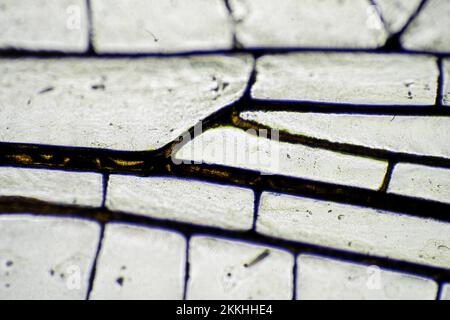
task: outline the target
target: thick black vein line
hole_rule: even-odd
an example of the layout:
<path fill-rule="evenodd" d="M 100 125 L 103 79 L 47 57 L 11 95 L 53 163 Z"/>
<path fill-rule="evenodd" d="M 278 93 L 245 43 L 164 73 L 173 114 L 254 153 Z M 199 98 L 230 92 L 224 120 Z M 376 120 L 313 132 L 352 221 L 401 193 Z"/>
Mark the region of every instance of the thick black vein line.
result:
<path fill-rule="evenodd" d="M 439 74 L 436 98 L 436 105 L 438 108 L 438 110 L 442 110 L 442 109 L 446 110 L 450 109 L 450 108 L 446 107 L 443 108 L 443 100 L 445 87 L 444 86 L 445 70 L 444 72 L 443 59 L 439 57 L 438 62 Z"/>
<path fill-rule="evenodd" d="M 418 52 L 421 50 L 408 50 L 403 48 L 401 42 L 401 38 L 406 31 L 410 26 L 413 21 L 419 16 L 428 0 L 422 0 L 416 9 L 404 25 L 397 33 L 391 34 L 389 38 L 385 44 L 380 50 L 386 52 L 412 52 L 416 51 Z"/>
<path fill-rule="evenodd" d="M 262 191 L 257 188 L 255 188 L 253 194 L 254 192 L 254 200 L 253 215 L 252 230 L 256 230 L 257 221 L 258 217 L 259 208 L 261 199 Z"/>
<path fill-rule="evenodd" d="M 292 273 L 293 275 L 293 285 L 292 300 L 297 300 L 297 289 L 298 275 L 297 277 L 298 271 L 298 260 L 296 255 L 294 255 L 294 261 Z"/>
<path fill-rule="evenodd" d="M 229 0 L 223 0 L 226 8 L 228 12 L 229 17 L 232 22 L 232 36 L 233 50 L 237 50 L 241 48 L 242 48 L 242 44 L 240 44 L 237 37 L 236 28 L 237 21 L 236 20 L 233 13 L 232 7 Z"/>
<path fill-rule="evenodd" d="M 315 181 L 278 175 L 262 175 L 256 171 L 233 168 L 216 165 L 183 165 L 172 168 L 173 177 L 188 178 L 193 180 L 204 181 L 227 185 L 233 185 L 241 187 L 256 188 L 261 191 L 280 193 L 326 201 L 347 204 L 393 212 L 424 218 L 429 218 L 441 221 L 450 222 L 450 204 L 429 200 L 417 198 L 390 193 L 384 193 L 379 191 Z"/>
<path fill-rule="evenodd" d="M 109 174 L 103 174 L 102 177 L 102 189 L 103 187 L 102 194 L 102 202 L 101 207 L 104 208 L 105 208 L 106 201 L 107 195 L 107 191 L 109 179 Z"/>
<path fill-rule="evenodd" d="M 334 103 L 296 100 L 277 100 L 253 99 L 245 107 L 241 109 L 242 112 L 249 111 L 279 111 L 304 112 L 326 114 L 352 114 L 375 115 L 408 116 L 450 116 L 450 111 L 446 109 L 438 109 L 432 108 L 438 104 L 431 104 L 426 106 L 422 105 L 382 105 L 366 104 Z"/>
<path fill-rule="evenodd" d="M 65 52 L 50 50 L 31 51 L 20 49 L 0 49 L 0 59 L 3 58 L 88 58 L 111 59 L 134 58 L 163 58 L 198 56 L 219 55 L 242 54 L 249 54 L 258 57 L 264 55 L 293 53 L 298 52 L 308 52 L 312 53 L 316 52 L 337 53 L 367 53 L 376 54 L 395 53 L 403 55 L 433 55 L 437 57 L 450 57 L 450 52 L 439 52 L 414 50 L 410 50 L 401 48 L 391 49 L 387 49 L 386 47 L 370 49 L 360 48 L 333 48 L 301 47 L 296 48 L 288 47 L 268 48 L 260 47 L 261 48 L 254 47 L 250 48 L 243 48 L 220 50 L 206 50 L 190 51 L 171 53 L 136 53 L 132 52 L 124 53 L 101 53 L 91 52 L 83 53 Z"/>
<path fill-rule="evenodd" d="M 104 238 L 105 228 L 105 224 L 99 221 L 100 225 L 100 232 L 98 244 L 94 260 L 92 264 L 92 268 L 90 273 L 87 291 L 86 298 L 86 300 L 89 300 L 93 289 L 96 273 L 97 273 L 98 259 L 101 252 L 103 242 Z"/>
<path fill-rule="evenodd" d="M 332 142 L 327 140 L 299 134 L 290 133 L 285 130 L 277 130 L 278 135 L 280 142 L 286 142 L 292 144 L 299 144 L 314 148 L 333 151 L 344 154 L 356 156 L 366 157 L 378 160 L 382 160 L 396 162 L 405 162 L 439 167 L 450 168 L 450 159 L 442 157 L 424 155 L 420 155 L 402 152 L 396 152 L 383 149 L 367 147 L 362 145 L 348 144 L 350 143 Z M 233 125 L 239 128 L 246 130 L 251 129 L 255 130 L 258 135 L 261 130 L 268 133 L 268 138 L 271 138 L 272 127 L 258 123 L 254 121 L 245 120 L 236 115 L 233 118 Z"/>
<path fill-rule="evenodd" d="M 185 269 L 184 279 L 183 298 L 181 299 L 186 300 L 187 300 L 187 294 L 189 281 L 190 273 L 190 247 L 190 243 L 191 235 L 185 233 L 186 244 L 185 257 L 185 266 L 184 271 Z"/>
<path fill-rule="evenodd" d="M 252 243 L 272 248 L 281 248 L 293 254 L 295 258 L 300 254 L 309 254 L 362 264 L 363 265 L 376 265 L 382 268 L 394 271 L 431 278 L 438 282 L 446 282 L 450 281 L 450 270 L 442 267 L 415 263 L 410 261 L 404 261 L 380 256 L 363 254 L 351 251 L 328 247 L 307 243 L 276 238 L 257 233 L 254 231 L 240 231 L 226 230 L 213 227 L 194 225 L 193 224 L 135 215 L 123 212 L 113 212 L 106 210 L 101 210 L 84 207 L 62 206 L 46 204 L 47 208 L 51 208 L 51 212 L 29 212 L 29 214 L 39 216 L 66 217 L 92 220 L 94 216 L 100 223 L 118 222 L 138 225 L 142 227 L 158 228 L 175 231 L 181 233 L 190 238 L 194 235 L 209 236 L 219 238 Z M 23 214 L 22 212 L 18 213 L 7 212 L 0 215 L 8 215 Z M 95 270 L 91 275 L 92 280 L 95 276 Z"/>
<path fill-rule="evenodd" d="M 422 0 L 417 8 L 414 13 L 410 16 L 408 20 L 399 32 L 397 33 L 400 38 L 404 33 L 410 26 L 413 21 L 421 14 L 423 9 L 428 1 L 429 0 Z"/>
<path fill-rule="evenodd" d="M 442 221 L 450 222 L 450 204 L 429 200 L 394 194 L 380 192 L 376 190 L 372 190 L 305 179 L 281 175 L 263 175 L 256 171 L 217 165 L 180 164 L 167 167 L 165 165 L 145 174 L 132 172 L 120 172 L 124 174 L 146 177 L 156 176 L 161 177 L 174 177 L 215 183 L 225 185 L 244 187 L 264 191 L 287 194 L 315 199 L 390 211 L 423 218 L 430 218 Z"/>
<path fill-rule="evenodd" d="M 442 292 L 442 287 L 443 287 L 442 283 L 438 283 L 438 288 L 436 294 L 436 296 L 434 300 L 439 300 Z"/>
<path fill-rule="evenodd" d="M 87 54 L 91 55 L 95 55 L 93 39 L 94 35 L 93 12 L 91 0 L 86 0 L 87 11 L 87 15 L 88 41 L 88 50 Z"/>
<path fill-rule="evenodd" d="M 392 178 L 393 171 L 396 164 L 397 163 L 393 161 L 389 161 L 386 173 L 381 186 L 379 190 L 381 192 L 387 192 L 390 182 Z"/>
<path fill-rule="evenodd" d="M 382 23 L 385 30 L 388 31 L 389 31 L 389 29 L 382 13 L 381 10 L 375 1 L 376 0 L 369 0 L 369 1 L 374 8 L 375 8 L 376 12 Z"/>

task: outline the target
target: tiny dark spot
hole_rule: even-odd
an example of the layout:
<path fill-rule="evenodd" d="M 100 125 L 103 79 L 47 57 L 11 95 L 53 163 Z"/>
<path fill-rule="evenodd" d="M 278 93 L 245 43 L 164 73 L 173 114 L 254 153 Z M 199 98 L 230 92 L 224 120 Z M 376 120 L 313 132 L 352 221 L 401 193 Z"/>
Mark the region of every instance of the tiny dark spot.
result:
<path fill-rule="evenodd" d="M 50 92 L 54 90 L 54 87 L 48 87 L 46 88 L 45 88 L 40 91 L 39 90 L 39 94 L 42 94 Z"/>
<path fill-rule="evenodd" d="M 349 248 L 350 247 L 352 246 L 352 242 L 350 240 L 348 243 Z"/>
<path fill-rule="evenodd" d="M 49 272 L 51 276 L 54 276 L 55 272 L 52 268 Z"/>
<path fill-rule="evenodd" d="M 6 262 L 6 266 L 9 267 L 13 266 L 13 261 L 10 260 Z"/>
<path fill-rule="evenodd" d="M 122 277 L 120 277 L 116 279 L 116 283 L 120 286 L 123 286 L 124 280 L 124 278 Z"/>
<path fill-rule="evenodd" d="M 10 284 L 6 283 L 8 284 L 5 284 L 5 288 L 10 288 Z"/>
<path fill-rule="evenodd" d="M 28 105 L 32 104 L 31 103 L 31 99 L 28 99 L 27 104 Z"/>
<path fill-rule="evenodd" d="M 408 99 L 413 99 L 412 92 L 410 91 L 408 91 Z"/>
<path fill-rule="evenodd" d="M 343 220 L 341 219 L 345 216 L 343 215 L 339 215 L 338 218 L 338 220 Z"/>
<path fill-rule="evenodd" d="M 329 211 L 328 209 L 328 213 L 332 213 L 332 212 L 331 208 Z"/>
<path fill-rule="evenodd" d="M 227 277 L 231 277 L 233 275 L 231 273 L 227 273 Z"/>
<path fill-rule="evenodd" d="M 121 268 L 122 272 L 124 270 L 126 270 L 126 266 L 122 266 Z"/>
<path fill-rule="evenodd" d="M 291 156 L 288 154 L 287 153 L 287 158 L 290 159 L 291 159 Z"/>

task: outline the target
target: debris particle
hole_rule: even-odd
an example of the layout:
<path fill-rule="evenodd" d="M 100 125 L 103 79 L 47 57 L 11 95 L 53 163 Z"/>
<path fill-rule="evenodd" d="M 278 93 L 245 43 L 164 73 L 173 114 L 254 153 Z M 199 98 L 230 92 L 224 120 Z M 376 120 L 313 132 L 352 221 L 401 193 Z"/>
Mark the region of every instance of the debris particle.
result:
<path fill-rule="evenodd" d="M 145 31 L 150 34 L 153 38 L 154 42 L 158 42 L 159 40 L 152 32 L 146 29 Z"/>
<path fill-rule="evenodd" d="M 93 85 L 90 87 L 94 90 L 105 90 L 105 85 L 103 84 L 96 84 L 98 85 Z"/>
<path fill-rule="evenodd" d="M 116 283 L 120 286 L 123 286 L 124 280 L 124 278 L 122 277 L 120 277 L 116 279 Z"/>
<path fill-rule="evenodd" d="M 43 89 L 38 93 L 40 94 L 44 94 L 50 92 L 54 90 L 54 87 L 48 87 L 44 89 Z"/>
<path fill-rule="evenodd" d="M 412 92 L 410 91 L 408 91 L 408 99 L 413 99 Z"/>
<path fill-rule="evenodd" d="M 440 245 L 436 248 L 439 250 L 449 250 L 450 252 L 450 248 L 444 245 Z"/>
<path fill-rule="evenodd" d="M 250 262 L 249 263 L 245 263 L 244 266 L 245 268 L 249 268 L 260 262 L 269 256 L 270 252 L 267 248 L 265 251 L 264 251 L 254 259 Z"/>

